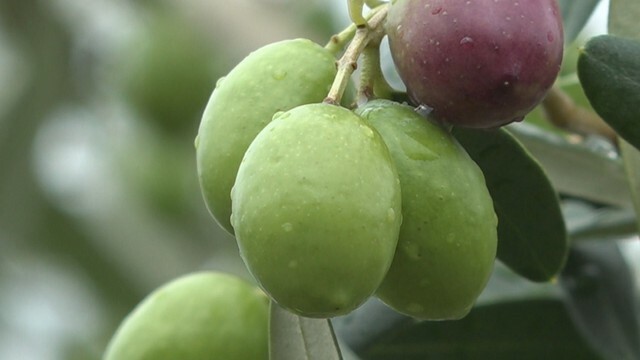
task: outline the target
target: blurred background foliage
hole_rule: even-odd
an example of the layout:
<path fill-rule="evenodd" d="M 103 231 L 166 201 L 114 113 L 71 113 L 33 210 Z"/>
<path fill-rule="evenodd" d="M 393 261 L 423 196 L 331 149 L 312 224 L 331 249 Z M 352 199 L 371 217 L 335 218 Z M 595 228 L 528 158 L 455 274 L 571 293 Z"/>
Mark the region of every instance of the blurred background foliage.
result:
<path fill-rule="evenodd" d="M 1 0 L 0 5 L 0 195 L 0 359 L 98 359 L 119 322 L 151 290 L 180 275 L 200 269 L 217 269 L 250 279 L 238 255 L 235 243 L 210 217 L 201 198 L 197 178 L 193 143 L 201 113 L 217 79 L 251 51 L 273 41 L 302 36 L 322 43 L 348 23 L 344 0 L 188 0 L 174 1 L 76 0 Z M 577 92 L 571 95 L 586 105 L 570 66 L 563 70 L 565 84 Z M 396 86 L 400 86 L 388 61 L 384 70 Z M 539 110 L 528 121 L 546 126 Z M 486 298 L 501 293 L 499 284 Z M 577 46 L 567 56 L 575 62 Z"/>
<path fill-rule="evenodd" d="M 251 0 L 122 1 L 98 0 L 2 0 L 0 8 L 0 158 L 0 359 L 97 359 L 119 322 L 147 293 L 168 280 L 198 269 L 218 269 L 247 277 L 232 238 L 214 223 L 203 203 L 197 181 L 193 143 L 202 111 L 217 80 L 249 52 L 268 43 L 290 37 L 307 37 L 323 43 L 345 20 L 323 1 Z"/>

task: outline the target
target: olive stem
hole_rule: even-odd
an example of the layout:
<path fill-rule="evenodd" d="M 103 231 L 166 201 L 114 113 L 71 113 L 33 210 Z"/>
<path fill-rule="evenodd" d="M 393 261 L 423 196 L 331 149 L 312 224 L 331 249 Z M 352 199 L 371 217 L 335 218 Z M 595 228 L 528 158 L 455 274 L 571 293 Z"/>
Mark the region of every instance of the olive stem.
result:
<path fill-rule="evenodd" d="M 364 0 L 365 4 L 370 8 L 372 9 L 385 4 L 387 3 L 387 1 L 379 0 Z"/>
<path fill-rule="evenodd" d="M 386 4 L 373 10 L 372 15 L 366 26 L 357 28 L 353 39 L 342 56 L 337 62 L 337 74 L 327 96 L 323 103 L 338 105 L 341 100 L 350 78 L 357 67 L 357 60 L 373 37 L 379 36 L 381 26 L 386 18 L 388 7 Z"/>
<path fill-rule="evenodd" d="M 351 23 L 350 25 L 339 33 L 332 36 L 329 41 L 325 46 L 326 49 L 335 55 L 336 55 L 343 50 L 347 43 L 353 39 L 357 29 L 357 25 L 355 23 Z M 364 17 L 366 21 L 369 21 L 377 12 L 381 10 L 381 6 L 386 5 L 385 1 L 373 1 L 371 5 L 380 4 L 375 6 L 368 5 L 374 10 L 369 13 Z"/>
<path fill-rule="evenodd" d="M 348 0 L 348 9 L 350 17 L 353 22 L 357 27 L 361 27 L 366 26 L 367 22 L 362 13 L 363 13 L 364 4 L 364 0 Z"/>
<path fill-rule="evenodd" d="M 575 103 L 568 94 L 566 94 L 559 86 L 553 86 L 547 94 L 542 103 L 543 109 L 546 117 L 551 123 L 560 128 L 566 130 L 583 135 L 596 134 L 600 135 L 615 143 L 617 136 L 615 131 L 595 113 Z"/>
<path fill-rule="evenodd" d="M 353 39 L 355 35 L 357 29 L 356 25 L 352 23 L 346 28 L 339 33 L 332 36 L 329 41 L 324 47 L 329 51 L 335 56 L 341 51 L 343 50 L 347 43 Z"/>
<path fill-rule="evenodd" d="M 376 98 L 385 98 L 389 99 L 393 97 L 394 90 L 386 80 L 382 72 L 380 61 L 380 45 L 381 41 L 384 36 L 384 32 L 378 31 L 379 35 L 373 37 L 362 53 L 362 68 L 357 98 L 359 103 L 366 103 L 368 100 Z"/>

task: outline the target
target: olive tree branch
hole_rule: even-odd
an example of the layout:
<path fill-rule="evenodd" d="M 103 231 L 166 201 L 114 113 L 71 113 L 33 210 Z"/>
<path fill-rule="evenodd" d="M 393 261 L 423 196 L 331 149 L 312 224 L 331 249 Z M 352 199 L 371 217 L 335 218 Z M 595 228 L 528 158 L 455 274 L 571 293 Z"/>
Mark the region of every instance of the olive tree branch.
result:
<path fill-rule="evenodd" d="M 383 75 L 380 60 L 380 44 L 385 33 L 379 30 L 377 36 L 372 36 L 371 40 L 365 48 L 362 54 L 362 61 L 361 59 L 362 68 L 357 98 L 359 103 L 364 102 L 376 98 L 392 98 L 395 90 L 388 83 Z"/>
<path fill-rule="evenodd" d="M 343 50 L 347 43 L 353 39 L 355 35 L 357 26 L 353 23 L 339 33 L 332 36 L 329 41 L 325 46 L 325 48 L 336 56 L 339 52 Z"/>
<path fill-rule="evenodd" d="M 380 32 L 388 11 L 388 5 L 385 4 L 373 10 L 371 14 L 371 17 L 366 26 L 356 28 L 355 36 L 347 48 L 342 56 L 337 62 L 337 74 L 327 96 L 323 102 L 333 104 L 339 104 L 351 76 L 357 67 L 357 60 L 371 40 L 381 36 Z"/>
<path fill-rule="evenodd" d="M 575 103 L 570 96 L 557 86 L 553 86 L 549 91 L 542 103 L 543 109 L 546 117 L 551 123 L 560 128 L 566 130 L 583 135 L 597 134 L 606 138 L 615 143 L 617 136 L 616 132 L 595 113 Z"/>

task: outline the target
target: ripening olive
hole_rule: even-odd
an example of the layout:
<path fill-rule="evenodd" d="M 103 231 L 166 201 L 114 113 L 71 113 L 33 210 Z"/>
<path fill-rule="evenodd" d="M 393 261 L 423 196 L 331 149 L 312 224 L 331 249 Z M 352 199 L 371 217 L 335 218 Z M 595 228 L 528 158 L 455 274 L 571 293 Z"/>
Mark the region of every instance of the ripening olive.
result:
<path fill-rule="evenodd" d="M 496 127 L 515 121 L 519 121 L 539 103 L 554 82 L 560 69 L 563 52 L 563 32 L 560 14 L 555 0 L 470 0 L 466 1 L 428 0 L 398 0 L 390 7 L 386 25 L 393 60 L 412 100 L 417 105 L 426 105 L 433 108 L 433 117 L 439 121 L 455 125 L 478 128 Z"/>

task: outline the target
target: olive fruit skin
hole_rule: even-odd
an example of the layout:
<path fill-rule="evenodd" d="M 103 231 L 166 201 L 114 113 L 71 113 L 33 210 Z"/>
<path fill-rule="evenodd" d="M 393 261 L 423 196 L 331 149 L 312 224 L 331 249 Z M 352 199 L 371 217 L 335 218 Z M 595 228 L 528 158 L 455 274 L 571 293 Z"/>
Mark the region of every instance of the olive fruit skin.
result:
<path fill-rule="evenodd" d="M 232 193 L 233 216 L 232 221 L 242 257 L 249 270 L 269 296 L 283 307 L 302 316 L 324 318 L 345 314 L 355 309 L 376 291 L 391 263 L 397 242 L 401 216 L 401 200 L 399 180 L 387 148 L 378 133 L 352 112 L 344 108 L 327 104 L 309 104 L 278 114 L 252 142 L 241 163 Z"/>
<path fill-rule="evenodd" d="M 419 319 L 441 320 L 462 318 L 468 313 L 486 284 L 492 271 L 497 249 L 497 218 L 482 172 L 452 135 L 437 125 L 427 120 L 407 106 L 384 100 L 375 100 L 356 111 L 380 133 L 388 147 L 396 165 L 402 190 L 402 209 L 403 219 L 397 248 L 392 265 L 377 293 L 378 297 L 397 311 Z"/>
<path fill-rule="evenodd" d="M 232 235 L 233 229 L 230 222 L 231 208 L 230 192 L 234 182 L 240 162 L 247 148 L 256 135 L 269 123 L 276 112 L 287 110 L 299 105 L 323 101 L 336 74 L 335 59 L 329 51 L 309 40 L 303 39 L 295 39 L 282 41 L 265 46 L 253 52 L 232 69 L 227 76 L 219 80 L 205 109 L 196 140 L 197 167 L 202 193 L 208 208 L 215 220 Z"/>
<path fill-rule="evenodd" d="M 493 128 L 515 121 L 519 121 L 540 102 L 557 77 L 563 56 L 563 32 L 560 14 L 555 0 L 522 1 L 518 0 L 480 0 L 458 1 L 436 0 L 397 0 L 390 8 L 386 25 L 392 56 L 399 74 L 406 86 L 409 96 L 416 105 L 426 105 L 433 109 L 433 117 L 443 123 L 474 128 Z"/>
<path fill-rule="evenodd" d="M 215 272 L 198 272 L 185 275 L 169 282 L 151 293 L 124 319 L 109 343 L 103 358 L 107 360 L 171 360 L 175 359 L 190 360 L 215 359 L 237 360 L 252 359 L 268 359 L 268 320 L 269 300 L 261 290 L 245 281 L 234 276 Z"/>

